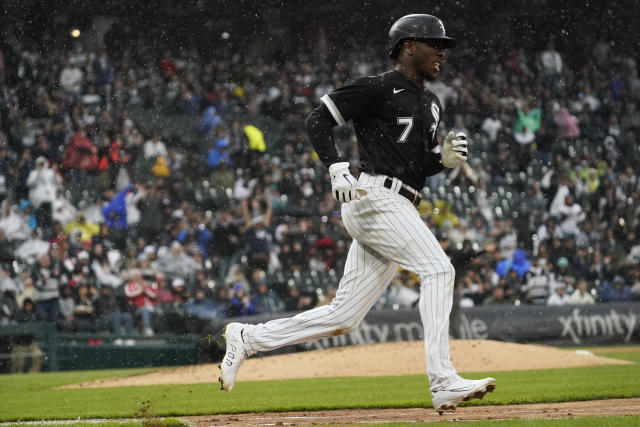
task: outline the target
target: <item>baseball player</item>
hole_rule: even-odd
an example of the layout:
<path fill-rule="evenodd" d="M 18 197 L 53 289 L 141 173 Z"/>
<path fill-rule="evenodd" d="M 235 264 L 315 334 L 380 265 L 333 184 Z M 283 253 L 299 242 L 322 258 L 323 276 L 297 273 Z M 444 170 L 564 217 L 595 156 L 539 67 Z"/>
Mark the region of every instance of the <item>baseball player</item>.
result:
<path fill-rule="evenodd" d="M 413 14 L 402 17 L 394 23 L 389 32 L 389 56 L 397 61 L 395 69 L 378 75 L 360 78 L 322 97 L 322 102 L 305 121 L 312 145 L 330 173 L 333 197 L 340 202 L 343 222 L 353 239 L 337 294 L 330 305 L 315 308 L 290 318 L 279 319 L 256 325 L 231 323 L 225 327 L 226 352 L 221 365 L 221 389 L 231 391 L 243 359 L 259 352 L 269 351 L 284 346 L 355 331 L 371 307 L 386 289 L 399 266 L 417 274 L 421 281 L 419 309 L 424 329 L 427 369 L 434 408 L 440 413 L 454 409 L 459 402 L 481 397 L 495 388 L 495 379 L 467 380 L 458 376 L 449 358 L 449 315 L 452 305 L 455 270 L 438 242 L 419 215 L 417 208 L 421 200 L 419 193 L 427 177 L 467 161 L 467 140 L 463 133 L 448 132 L 441 148 L 436 140 L 441 108 L 438 98 L 424 87 L 424 83 L 435 79 L 445 59 L 445 49 L 455 47 L 455 40 L 446 35 L 442 21 L 432 15 Z M 361 162 L 359 179 L 351 175 L 348 162 L 341 160 L 336 150 L 332 128 L 353 121 Z"/>

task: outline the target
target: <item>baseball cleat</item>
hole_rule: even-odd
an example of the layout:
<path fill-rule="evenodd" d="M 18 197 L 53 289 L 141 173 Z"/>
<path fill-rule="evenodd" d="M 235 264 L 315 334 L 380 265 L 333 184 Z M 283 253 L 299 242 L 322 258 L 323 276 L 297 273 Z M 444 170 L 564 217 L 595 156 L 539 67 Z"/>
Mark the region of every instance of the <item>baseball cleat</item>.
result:
<path fill-rule="evenodd" d="M 455 411 L 457 404 L 464 401 L 468 401 L 472 399 L 482 399 L 486 393 L 494 392 L 496 385 L 496 379 L 489 377 L 481 380 L 469 380 L 461 378 L 446 388 L 442 390 L 432 393 L 433 406 L 437 412 L 441 415 L 446 411 Z"/>
<path fill-rule="evenodd" d="M 226 342 L 226 352 L 224 357 L 220 366 L 221 374 L 219 381 L 221 385 L 221 390 L 231 391 L 234 385 L 237 374 L 241 365 L 248 354 L 244 344 L 243 336 L 243 332 L 245 325 L 240 323 L 229 323 L 225 328 L 223 336 Z"/>

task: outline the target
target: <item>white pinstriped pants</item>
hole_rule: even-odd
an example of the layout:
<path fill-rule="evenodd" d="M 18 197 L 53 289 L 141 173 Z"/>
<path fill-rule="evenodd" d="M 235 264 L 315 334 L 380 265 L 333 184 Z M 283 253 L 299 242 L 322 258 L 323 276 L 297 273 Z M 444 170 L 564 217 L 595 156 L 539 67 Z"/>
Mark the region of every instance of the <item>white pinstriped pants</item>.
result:
<path fill-rule="evenodd" d="M 354 240 L 349 250 L 344 271 L 336 296 L 330 305 L 318 307 L 289 318 L 279 319 L 256 325 L 249 325 L 244 331 L 245 342 L 249 347 L 250 352 L 271 350 L 284 346 L 347 333 L 355 330 L 373 305 L 385 291 L 399 266 L 417 274 L 421 282 L 419 308 L 424 329 L 427 370 L 432 391 L 437 391 L 447 386 L 458 378 L 449 357 L 449 316 L 452 305 L 455 271 L 447 256 L 410 201 L 397 193 L 402 182 L 394 178 L 392 188 L 388 189 L 383 186 L 385 176 L 361 173 L 357 186 L 366 190 L 368 194 L 360 200 L 356 200 L 342 205 L 342 216 L 345 227 Z"/>

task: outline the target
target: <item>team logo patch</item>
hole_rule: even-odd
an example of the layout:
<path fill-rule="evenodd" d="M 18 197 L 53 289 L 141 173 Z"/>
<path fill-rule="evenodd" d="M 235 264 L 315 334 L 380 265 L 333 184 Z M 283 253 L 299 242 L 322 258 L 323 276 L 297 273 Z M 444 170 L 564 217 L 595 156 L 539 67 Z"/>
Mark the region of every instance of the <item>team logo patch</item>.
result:
<path fill-rule="evenodd" d="M 430 128 L 429 132 L 432 133 L 432 137 L 436 137 L 435 136 L 439 122 L 439 118 L 440 112 L 438 105 L 433 101 L 431 103 L 431 107 L 430 107 L 433 118 L 433 123 Z"/>
<path fill-rule="evenodd" d="M 438 24 L 443 34 L 447 33 L 445 31 L 445 29 L 443 23 L 441 20 L 438 20 Z"/>

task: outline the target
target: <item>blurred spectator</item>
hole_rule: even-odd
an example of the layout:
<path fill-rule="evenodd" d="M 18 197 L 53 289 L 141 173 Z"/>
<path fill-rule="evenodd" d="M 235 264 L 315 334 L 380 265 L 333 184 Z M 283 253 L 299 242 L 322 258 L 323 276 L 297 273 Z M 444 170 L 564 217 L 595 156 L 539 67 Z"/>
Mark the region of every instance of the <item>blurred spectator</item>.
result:
<path fill-rule="evenodd" d="M 100 226 L 94 223 L 88 222 L 85 214 L 80 213 L 73 222 L 68 223 L 64 228 L 65 232 L 71 235 L 77 230 L 79 237 L 80 241 L 89 241 L 95 236 L 99 234 L 100 230 Z"/>
<path fill-rule="evenodd" d="M 121 286 L 123 282 L 123 280 L 116 269 L 112 267 L 109 261 L 108 256 L 104 251 L 102 244 L 98 243 L 94 247 L 93 259 L 90 265 L 98 287 L 106 287 L 117 288 Z"/>
<path fill-rule="evenodd" d="M 84 129 L 79 129 L 73 136 L 70 143 L 66 149 L 64 155 L 63 167 L 67 170 L 67 178 L 69 181 L 69 185 L 76 193 L 75 202 L 79 201 L 80 196 L 78 192 L 89 182 L 87 173 L 96 169 L 98 163 L 97 148 L 88 137 Z"/>
<path fill-rule="evenodd" d="M 73 331 L 75 322 L 74 310 L 75 302 L 74 288 L 68 285 L 66 285 L 61 287 L 60 291 L 59 306 L 60 313 L 58 327 L 64 331 Z"/>
<path fill-rule="evenodd" d="M 580 137 L 580 130 L 578 126 L 578 119 L 570 113 L 566 107 L 562 107 L 554 116 L 553 120 L 557 128 L 557 134 L 559 138 L 566 139 L 574 139 Z"/>
<path fill-rule="evenodd" d="M 482 123 L 481 128 L 487 135 L 491 143 L 495 143 L 497 140 L 499 131 L 502 129 L 502 123 L 500 119 L 497 111 L 493 111 L 491 115 L 485 118 Z"/>
<path fill-rule="evenodd" d="M 157 156 L 151 170 L 152 174 L 156 177 L 161 178 L 167 178 L 170 176 L 171 172 L 167 164 L 165 156 Z"/>
<path fill-rule="evenodd" d="M 561 55 L 555 49 L 555 45 L 553 39 L 549 39 L 547 42 L 546 49 L 539 54 L 538 61 L 538 67 L 543 76 L 549 77 L 561 74 L 563 67 L 563 61 Z"/>
<path fill-rule="evenodd" d="M 249 266 L 251 269 L 256 268 L 260 268 L 264 270 L 268 269 L 270 258 L 270 243 L 272 238 L 268 231 L 271 221 L 271 215 L 272 211 L 270 203 L 266 203 L 266 209 L 264 215 L 260 214 L 253 217 L 249 214 L 248 203 L 246 199 L 242 199 L 242 212 L 245 220 L 245 224 L 242 230 L 246 233 L 247 251 L 247 255 L 249 259 Z"/>
<path fill-rule="evenodd" d="M 633 291 L 631 287 L 627 286 L 625 280 L 621 275 L 617 275 L 612 282 L 607 282 L 604 286 L 601 294 L 603 301 L 608 302 L 619 302 L 630 301 L 635 296 Z"/>
<path fill-rule="evenodd" d="M 419 299 L 419 292 L 415 289 L 405 285 L 402 280 L 402 276 L 400 273 L 396 273 L 385 293 L 386 302 L 385 307 L 394 309 L 415 307 Z"/>
<path fill-rule="evenodd" d="M 202 133 L 206 135 L 213 132 L 218 126 L 222 120 L 218 114 L 214 105 L 209 105 L 203 112 L 203 117 L 199 125 L 198 130 Z"/>
<path fill-rule="evenodd" d="M 236 284 L 233 288 L 233 296 L 232 296 L 229 308 L 229 316 L 232 317 L 252 315 L 257 313 L 255 306 L 250 296 L 246 291 L 242 284 Z"/>
<path fill-rule="evenodd" d="M 221 163 L 225 163 L 229 166 L 231 166 L 231 159 L 229 154 L 226 150 L 228 146 L 228 142 L 225 138 L 221 138 L 216 141 L 215 147 L 210 150 L 207 159 L 208 166 L 215 170 Z"/>
<path fill-rule="evenodd" d="M 188 315 L 207 320 L 215 319 L 219 314 L 212 299 L 206 297 L 204 289 L 199 288 L 195 290 L 193 297 L 189 299 L 186 305 L 186 311 Z"/>
<path fill-rule="evenodd" d="M 165 143 L 160 139 L 160 135 L 158 133 L 154 133 L 151 139 L 147 140 L 144 144 L 144 157 L 148 159 L 155 159 L 160 156 L 165 158 L 168 156 L 168 152 Z"/>
<path fill-rule="evenodd" d="M 532 266 L 524 277 L 525 282 L 521 289 L 522 295 L 525 302 L 533 304 L 545 304 L 552 291 L 555 286 L 554 278 L 550 270 L 553 267 L 543 258 L 534 259 Z"/>
<path fill-rule="evenodd" d="M 171 285 L 172 291 L 174 295 L 174 299 L 172 308 L 175 310 L 179 309 L 185 304 L 189 301 L 190 297 L 189 291 L 187 290 L 185 280 L 181 278 L 173 278 Z"/>
<path fill-rule="evenodd" d="M 14 335 L 12 338 L 12 373 L 23 373 L 28 361 L 30 361 L 30 366 L 28 372 L 40 372 L 44 359 L 44 354 L 37 344 L 34 335 L 30 334 L 24 334 L 22 335 Z M 35 322 L 38 320 L 35 310 L 34 302 L 29 299 L 24 300 L 22 309 L 17 318 L 17 322 L 20 324 Z"/>
<path fill-rule="evenodd" d="M 547 305 L 558 305 L 556 306 L 570 304 L 572 303 L 571 297 L 566 293 L 567 289 L 565 285 L 561 284 L 556 287 L 554 291 L 550 296 L 547 301 Z"/>
<path fill-rule="evenodd" d="M 581 206 L 574 201 L 573 195 L 567 194 L 564 199 L 564 204 L 558 206 L 557 215 L 561 220 L 560 226 L 564 236 L 576 236 L 579 232 L 578 224 L 582 222 L 587 217 Z"/>
<path fill-rule="evenodd" d="M 210 243 L 212 247 L 212 253 L 217 259 L 218 267 L 217 272 L 220 277 L 225 277 L 227 274 L 231 265 L 235 264 L 241 255 L 242 243 L 242 234 L 240 230 L 234 222 L 230 210 L 222 210 L 218 215 L 218 220 L 214 229 Z"/>
<path fill-rule="evenodd" d="M 504 277 L 508 275 L 511 270 L 515 271 L 518 279 L 522 279 L 525 275 L 532 267 L 531 262 L 527 259 L 527 255 L 525 250 L 520 249 L 516 249 L 513 253 L 512 259 L 502 259 L 496 266 L 496 272 L 500 277 Z"/>
<path fill-rule="evenodd" d="M 141 319 L 143 335 L 150 336 L 154 334 L 154 319 L 157 294 L 157 290 L 149 283 L 144 279 L 140 270 L 135 270 L 131 278 L 125 287 L 125 294 L 128 300 L 129 306 L 133 308 L 135 315 Z"/>
<path fill-rule="evenodd" d="M 284 311 L 284 303 L 280 297 L 274 291 L 270 289 L 265 280 L 261 280 L 256 288 L 256 292 L 251 298 L 252 301 L 257 313 L 279 313 Z"/>
<path fill-rule="evenodd" d="M 66 65 L 62 70 L 59 81 L 62 89 L 64 90 L 66 94 L 72 97 L 77 97 L 80 93 L 83 82 L 84 75 L 81 69 L 77 65 L 77 64 L 69 60 Z"/>
<path fill-rule="evenodd" d="M 569 304 L 578 305 L 587 305 L 596 303 L 593 297 L 588 291 L 588 287 L 586 279 L 580 279 L 577 283 L 576 289 L 571 295 L 569 302 Z"/>
<path fill-rule="evenodd" d="M 59 183 L 58 177 L 54 171 L 49 167 L 47 159 L 41 156 L 35 160 L 36 169 L 31 171 L 27 179 L 27 186 L 30 188 L 29 193 L 29 199 L 34 208 L 37 221 L 39 226 L 47 229 L 51 227 L 52 215 L 52 204 L 56 197 L 56 190 Z"/>
<path fill-rule="evenodd" d="M 216 287 L 212 299 L 214 305 L 213 309 L 217 312 L 219 316 L 228 316 L 229 310 L 230 300 L 228 294 L 228 288 L 224 286 Z"/>
<path fill-rule="evenodd" d="M 28 264 L 31 264 L 41 256 L 49 252 L 50 244 L 40 238 L 39 231 L 35 229 L 31 231 L 31 239 L 23 241 L 16 249 L 15 256 Z"/>
<path fill-rule="evenodd" d="M 171 251 L 166 254 L 166 255 L 158 257 L 158 269 L 170 279 L 177 278 L 182 278 L 189 281 L 193 278 L 196 272 L 200 268 L 196 263 L 193 258 L 186 253 L 185 252 L 181 243 L 177 241 L 173 241 L 171 244 Z"/>
<path fill-rule="evenodd" d="M 129 336 L 133 334 L 133 320 L 130 313 L 122 310 L 120 305 L 110 286 L 101 286 L 100 293 L 94 303 L 96 329 L 99 331 L 104 330 L 108 330 L 117 335 L 124 334 Z"/>
<path fill-rule="evenodd" d="M 9 290 L 5 290 L 0 292 L 0 325 L 7 325 L 15 323 L 17 319 L 19 308 L 16 302 L 15 295 L 13 291 Z"/>
<path fill-rule="evenodd" d="M 503 287 L 497 286 L 499 287 L 494 288 L 490 296 L 489 296 L 483 300 L 483 305 L 494 305 L 513 304 L 509 299 L 505 298 L 504 291 Z"/>
<path fill-rule="evenodd" d="M 60 310 L 58 301 L 60 294 L 59 289 L 68 283 L 69 279 L 69 275 L 63 263 L 59 260 L 52 261 L 50 255 L 46 254 L 40 256 L 31 269 L 31 278 L 33 281 L 35 289 L 34 300 L 35 298 L 35 308 L 38 320 L 56 324 L 58 320 Z"/>
<path fill-rule="evenodd" d="M 95 330 L 94 322 L 95 318 L 94 307 L 93 302 L 89 293 L 89 286 L 83 283 L 76 285 L 75 289 L 76 293 L 75 302 L 73 309 L 74 319 L 74 331 L 79 332 L 91 332 Z"/>
<path fill-rule="evenodd" d="M 64 226 L 65 225 L 71 222 L 75 219 L 77 214 L 77 210 L 65 196 L 62 188 L 58 188 L 56 192 L 56 196 L 52 202 L 52 212 L 51 216 L 54 223 L 58 223 Z"/>
<path fill-rule="evenodd" d="M 7 263 L 13 261 L 14 257 L 14 253 L 13 252 L 11 243 L 6 239 L 6 235 L 4 230 L 0 227 L 0 263 Z"/>
<path fill-rule="evenodd" d="M 20 242 L 24 240 L 29 236 L 31 231 L 26 220 L 22 215 L 17 205 L 10 205 L 6 199 L 3 203 L 3 215 L 0 221 L 0 229 L 2 229 L 8 241 L 13 242 Z"/>

